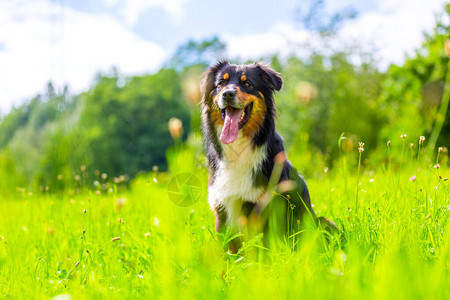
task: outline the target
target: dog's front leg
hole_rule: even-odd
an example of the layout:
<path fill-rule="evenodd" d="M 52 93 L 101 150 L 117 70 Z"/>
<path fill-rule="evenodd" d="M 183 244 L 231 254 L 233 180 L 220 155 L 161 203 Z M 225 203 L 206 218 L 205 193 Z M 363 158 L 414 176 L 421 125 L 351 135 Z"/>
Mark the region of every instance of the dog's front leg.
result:
<path fill-rule="evenodd" d="M 226 218 L 227 218 L 225 210 L 219 206 L 215 206 L 213 209 L 213 210 L 215 217 L 215 229 L 217 233 L 219 233 L 223 232 L 224 229 L 226 224 Z"/>
<path fill-rule="evenodd" d="M 219 206 L 217 206 L 213 208 L 213 209 L 215 216 L 215 229 L 217 233 L 224 233 L 226 232 L 226 228 L 227 216 L 225 209 Z M 241 245 L 240 241 L 236 238 L 235 238 L 226 245 L 224 245 L 230 252 L 236 254 L 238 251 Z"/>

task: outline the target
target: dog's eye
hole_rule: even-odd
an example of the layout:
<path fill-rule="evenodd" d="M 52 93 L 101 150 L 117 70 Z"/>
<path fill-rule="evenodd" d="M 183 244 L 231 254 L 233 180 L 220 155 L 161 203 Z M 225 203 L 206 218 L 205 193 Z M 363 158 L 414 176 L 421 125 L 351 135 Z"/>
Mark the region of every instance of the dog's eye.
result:
<path fill-rule="evenodd" d="M 247 81 L 245 81 L 241 84 L 246 87 L 252 86 L 251 85 L 251 83 Z"/>
<path fill-rule="evenodd" d="M 222 87 L 226 85 L 226 84 L 225 80 L 222 80 L 218 82 L 217 87 Z"/>

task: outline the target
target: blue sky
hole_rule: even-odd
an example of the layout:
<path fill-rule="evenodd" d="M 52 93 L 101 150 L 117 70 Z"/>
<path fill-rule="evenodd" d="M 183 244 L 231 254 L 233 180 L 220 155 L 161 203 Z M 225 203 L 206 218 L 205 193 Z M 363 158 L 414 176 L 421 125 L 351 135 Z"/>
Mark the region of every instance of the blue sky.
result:
<path fill-rule="evenodd" d="M 299 6 L 299 1 L 288 0 L 268 1 L 270 0 L 250 1 L 235 0 L 223 1 L 193 0 L 185 1 L 177 1 L 183 11 L 179 14 L 170 12 L 161 5 L 146 8 L 133 22 L 124 17 L 123 9 L 128 1 L 104 1 L 100 0 L 94 1 L 83 0 L 77 1 L 72 0 L 64 2 L 74 9 L 90 13 L 109 13 L 123 20 L 126 25 L 134 32 L 145 39 L 151 40 L 164 47 L 172 50 L 185 40 L 192 38 L 199 39 L 225 33 L 236 35 L 261 33 L 270 29 L 274 23 L 287 20 L 295 21 L 295 11 Z M 338 0 L 340 1 L 329 1 L 326 8 L 330 11 L 350 7 L 360 13 L 364 13 L 373 10 L 375 6 L 374 0 L 356 1 Z"/>
<path fill-rule="evenodd" d="M 67 83 L 74 94 L 89 88 L 97 72 L 108 72 L 115 65 L 123 75 L 134 75 L 156 71 L 173 53 L 177 46 L 192 38 L 199 40 L 217 35 L 228 44 L 227 56 L 256 60 L 265 55 L 277 52 L 286 55 L 297 49 L 290 48 L 291 43 L 314 45 L 314 34 L 303 28 L 295 20 L 295 10 L 303 2 L 294 0 L 258 1 L 157 0 L 0 0 L 0 81 L 0 113 L 4 114 L 14 105 L 18 105 L 35 94 L 43 92 L 48 81 L 52 80 L 58 89 Z M 423 31 L 430 31 L 434 25 L 436 13 L 443 10 L 444 0 L 371 0 L 365 1 L 327 0 L 326 13 L 351 7 L 358 12 L 358 17 L 345 23 L 339 31 L 339 39 L 344 42 L 358 43 L 364 50 L 373 52 L 381 69 L 386 69 L 390 63 L 402 63 L 406 54 L 410 54 L 422 43 Z"/>

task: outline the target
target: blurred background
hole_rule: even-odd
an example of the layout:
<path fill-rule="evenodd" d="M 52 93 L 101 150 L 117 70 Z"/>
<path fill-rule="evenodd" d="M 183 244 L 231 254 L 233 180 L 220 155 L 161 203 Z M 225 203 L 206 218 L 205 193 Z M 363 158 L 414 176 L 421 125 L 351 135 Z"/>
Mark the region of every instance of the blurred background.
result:
<path fill-rule="evenodd" d="M 18 187 L 33 190 L 64 190 L 111 180 L 125 183 L 141 172 L 167 171 L 172 152 L 181 149 L 195 158 L 196 168 L 202 168 L 206 164 L 202 151 L 199 110 L 201 74 L 219 59 L 227 59 L 236 64 L 263 60 L 283 75 L 284 86 L 276 96 L 278 113 L 277 128 L 284 138 L 290 161 L 308 177 L 318 177 L 338 166 L 340 161 L 345 158 L 350 168 L 358 163 L 358 142 L 365 142 L 362 164 L 365 169 L 384 168 L 389 158 L 394 168 L 401 164 L 404 156 L 416 157 L 420 147 L 425 147 L 434 162 L 437 148 L 442 146 L 438 163 L 446 164 L 450 133 L 448 110 L 448 87 L 450 42 L 450 5 L 440 0 L 351 1 L 295 0 L 267 1 L 145 0 L 12 1 L 1 0 L 0 9 L 0 192 L 15 191 Z M 426 136 L 426 143 L 419 145 L 419 136 Z"/>

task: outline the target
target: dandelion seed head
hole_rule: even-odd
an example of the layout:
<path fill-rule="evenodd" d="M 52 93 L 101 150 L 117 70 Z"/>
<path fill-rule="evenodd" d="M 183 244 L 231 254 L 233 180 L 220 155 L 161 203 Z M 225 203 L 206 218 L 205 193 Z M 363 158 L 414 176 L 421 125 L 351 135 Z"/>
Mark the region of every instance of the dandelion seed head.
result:
<path fill-rule="evenodd" d="M 174 140 L 181 137 L 183 133 L 183 125 L 181 120 L 177 118 L 174 117 L 169 120 L 168 125 L 170 134 Z"/>
<path fill-rule="evenodd" d="M 160 227 L 160 220 L 156 217 L 153 218 L 153 223 L 156 227 Z"/>
<path fill-rule="evenodd" d="M 115 202 L 115 208 L 119 210 L 125 205 L 127 200 L 127 199 L 123 197 L 121 198 L 117 198 Z"/>
<path fill-rule="evenodd" d="M 58 295 L 52 298 L 52 300 L 71 300 L 73 299 L 71 295 L 69 294 L 62 294 Z M 60 282 L 62 281 L 58 281 L 58 285 Z M 37 279 L 39 279 L 38 277 Z"/>
<path fill-rule="evenodd" d="M 54 229 L 52 227 L 48 227 L 47 229 L 47 233 L 49 236 L 53 236 L 54 234 Z"/>
<path fill-rule="evenodd" d="M 362 153 L 364 150 L 364 146 L 365 144 L 363 142 L 359 142 L 359 149 L 358 147 L 359 153 Z"/>

